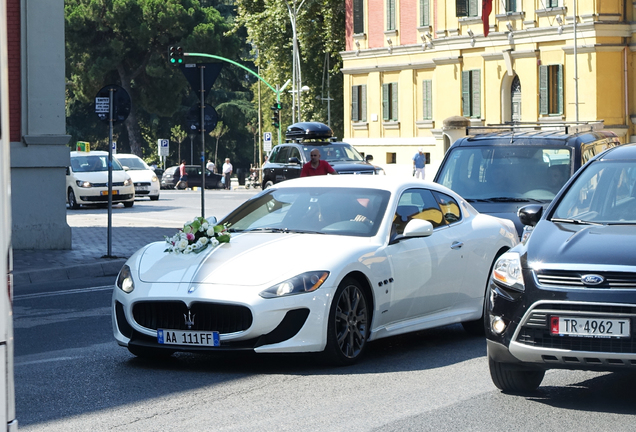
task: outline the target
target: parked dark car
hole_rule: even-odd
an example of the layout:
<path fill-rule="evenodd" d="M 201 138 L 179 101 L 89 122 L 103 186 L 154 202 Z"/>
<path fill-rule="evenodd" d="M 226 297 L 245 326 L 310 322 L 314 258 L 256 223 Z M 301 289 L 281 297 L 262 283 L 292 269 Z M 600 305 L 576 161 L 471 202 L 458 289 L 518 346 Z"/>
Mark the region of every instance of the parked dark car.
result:
<path fill-rule="evenodd" d="M 491 276 L 489 300 L 487 306 L 488 322 L 486 331 L 490 371 L 494 384 L 503 391 L 516 392 L 532 391 L 539 386 L 548 368 L 607 371 L 635 371 L 636 364 L 636 144 L 611 148 L 590 161 L 571 178 L 546 210 L 539 203 L 520 208 L 519 217 L 521 223 L 535 227 L 523 242 L 502 255 L 496 262 Z"/>
<path fill-rule="evenodd" d="M 179 179 L 179 166 L 173 166 L 166 169 L 163 173 L 161 180 L 161 189 L 174 189 Z M 197 165 L 186 165 L 186 170 L 188 177 L 188 187 L 201 187 L 201 166 Z M 224 188 L 221 175 L 213 173 L 206 169 L 205 189 L 220 189 Z"/>
<path fill-rule="evenodd" d="M 302 166 L 310 160 L 310 153 L 313 148 L 317 148 L 321 154 L 321 159 L 329 162 L 336 172 L 342 174 L 385 175 L 384 170 L 380 167 L 370 164 L 374 157 L 367 155 L 365 159 L 351 144 L 337 141 L 333 136 L 333 131 L 328 126 L 318 122 L 299 122 L 288 127 L 286 133 L 286 142 L 274 147 L 267 162 L 263 166 L 263 172 L 262 189 L 267 188 L 281 181 L 300 177 Z"/>
<path fill-rule="evenodd" d="M 618 138 L 613 132 L 602 129 L 602 123 L 580 125 L 553 125 L 551 130 L 529 130 L 525 127 L 505 126 L 495 132 L 479 134 L 460 138 L 449 148 L 433 181 L 452 189 L 466 199 L 480 212 L 512 220 L 521 236 L 523 228 L 516 215 L 519 207 L 532 203 L 541 203 L 546 207 L 573 173 L 595 155 L 608 148 L 621 144 Z"/>

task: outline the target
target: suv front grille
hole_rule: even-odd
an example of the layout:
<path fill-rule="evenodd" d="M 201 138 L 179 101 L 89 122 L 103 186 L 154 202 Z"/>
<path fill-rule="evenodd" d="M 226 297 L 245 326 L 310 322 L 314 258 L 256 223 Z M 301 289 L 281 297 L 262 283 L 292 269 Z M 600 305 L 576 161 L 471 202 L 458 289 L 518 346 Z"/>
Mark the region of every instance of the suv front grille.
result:
<path fill-rule="evenodd" d="M 547 287 L 573 288 L 588 289 L 636 289 L 636 274 L 624 272 L 603 272 L 581 271 L 545 270 L 539 270 L 534 273 L 540 286 Z M 603 277 L 604 281 L 597 285 L 587 285 L 582 282 L 582 276 L 590 274 L 598 275 Z"/>
<path fill-rule="evenodd" d="M 635 335 L 636 321 L 636 307 L 630 306 L 598 305 L 594 304 L 543 304 L 539 305 L 528 314 L 521 327 L 516 338 L 517 342 L 534 347 L 541 348 L 596 352 L 617 353 L 636 353 L 636 339 Z M 631 322 L 630 338 L 599 338 L 552 335 L 549 328 L 549 316 L 554 315 L 564 315 L 564 314 L 584 317 L 601 316 L 605 318 L 629 318 Z"/>
<path fill-rule="evenodd" d="M 252 324 L 253 318 L 250 309 L 244 306 L 198 302 L 192 304 L 189 310 L 184 302 L 174 301 L 152 301 L 136 303 L 133 307 L 133 318 L 140 326 L 154 330 L 160 328 L 182 330 L 188 330 L 184 319 L 190 314 L 194 323 L 189 330 L 200 331 L 217 331 L 221 334 L 235 333 L 247 330 Z"/>

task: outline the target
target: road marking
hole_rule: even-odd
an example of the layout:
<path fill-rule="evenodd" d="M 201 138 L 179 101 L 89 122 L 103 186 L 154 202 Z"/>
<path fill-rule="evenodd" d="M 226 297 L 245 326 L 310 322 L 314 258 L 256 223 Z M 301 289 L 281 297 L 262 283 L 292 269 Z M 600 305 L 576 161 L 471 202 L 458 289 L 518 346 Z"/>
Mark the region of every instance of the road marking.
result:
<path fill-rule="evenodd" d="M 30 361 L 21 362 L 17 362 L 16 361 L 15 366 L 23 366 L 37 364 L 47 363 L 52 362 L 63 361 L 74 360 L 79 358 L 81 357 L 60 357 L 58 358 L 46 359 Z"/>
<path fill-rule="evenodd" d="M 28 294 L 20 295 L 15 295 L 13 298 L 14 301 L 19 300 L 35 298 L 39 298 L 55 296 L 82 293 L 102 291 L 107 290 L 111 290 L 114 288 L 114 284 L 112 285 L 97 287 L 83 288 L 61 291 L 45 293 Z"/>

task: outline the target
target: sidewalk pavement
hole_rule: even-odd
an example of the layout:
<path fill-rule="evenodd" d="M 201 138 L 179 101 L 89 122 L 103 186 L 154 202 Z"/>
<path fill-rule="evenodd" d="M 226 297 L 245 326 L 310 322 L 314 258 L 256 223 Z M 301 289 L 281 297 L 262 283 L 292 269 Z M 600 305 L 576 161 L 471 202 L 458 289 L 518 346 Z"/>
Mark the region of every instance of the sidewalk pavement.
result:
<path fill-rule="evenodd" d="M 136 251 L 147 244 L 164 239 L 164 236 L 173 236 L 177 230 L 173 228 L 139 227 L 112 227 L 111 244 L 111 257 L 106 257 L 108 253 L 108 229 L 104 227 L 91 227 L 72 227 L 72 250 L 13 250 L 13 274 L 14 286 L 19 288 L 25 284 L 93 277 L 112 276 L 114 280 L 126 260 Z"/>

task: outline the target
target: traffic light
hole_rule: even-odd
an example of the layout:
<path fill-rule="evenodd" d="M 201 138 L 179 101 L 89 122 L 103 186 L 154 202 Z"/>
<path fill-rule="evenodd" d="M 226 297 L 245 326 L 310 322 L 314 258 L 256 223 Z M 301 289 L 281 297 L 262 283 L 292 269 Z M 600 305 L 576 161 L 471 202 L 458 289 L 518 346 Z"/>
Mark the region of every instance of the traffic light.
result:
<path fill-rule="evenodd" d="M 171 64 L 176 65 L 183 63 L 183 48 L 179 46 L 170 46 L 169 48 L 169 52 L 170 60 Z"/>
<path fill-rule="evenodd" d="M 273 112 L 272 118 L 272 124 L 276 129 L 280 128 L 280 110 L 282 109 L 282 105 L 280 102 L 276 102 L 271 108 Z"/>

